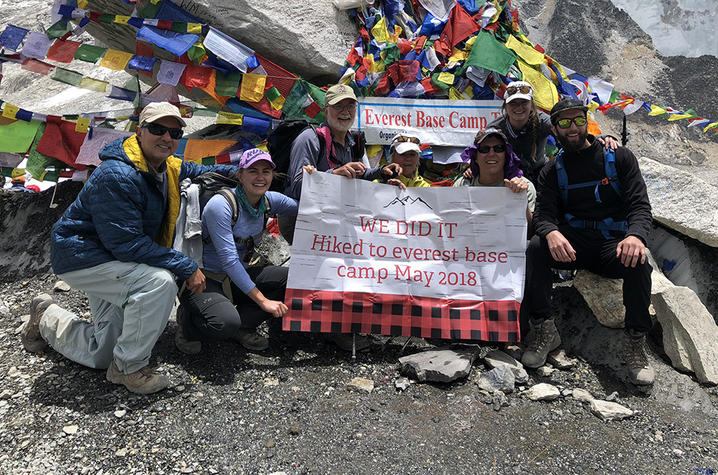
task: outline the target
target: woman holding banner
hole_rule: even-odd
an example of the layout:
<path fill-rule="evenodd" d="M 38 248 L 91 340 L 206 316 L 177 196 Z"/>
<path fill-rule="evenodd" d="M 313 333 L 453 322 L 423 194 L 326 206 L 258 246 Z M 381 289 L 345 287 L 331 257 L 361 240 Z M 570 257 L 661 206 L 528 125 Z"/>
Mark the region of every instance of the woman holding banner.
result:
<path fill-rule="evenodd" d="M 175 341 L 179 350 L 188 354 L 197 354 L 201 349 L 201 338 L 236 340 L 248 350 L 261 351 L 269 346 L 268 340 L 256 332 L 256 327 L 270 317 L 281 318 L 289 310 L 283 302 L 289 268 L 276 266 L 255 267 L 250 265 L 254 248 L 264 230 L 268 213 L 287 215 L 297 215 L 298 202 L 280 193 L 267 191 L 273 179 L 275 166 L 269 154 L 259 149 L 249 149 L 241 155 L 237 177 L 239 182 L 232 195 L 228 197 L 219 192 L 210 198 L 202 212 L 203 258 L 203 272 L 206 277 L 206 290 L 200 294 L 193 294 L 187 291 L 181 293 L 177 316 L 178 328 Z"/>
<path fill-rule="evenodd" d="M 390 147 L 390 154 L 389 161 L 400 166 L 398 174 L 394 177 L 386 179 L 376 180 L 378 182 L 384 182 L 404 189 L 408 187 L 430 187 L 431 185 L 427 180 L 420 176 L 418 170 L 421 151 L 420 145 L 421 143 L 418 137 L 406 134 L 398 134 L 392 140 Z"/>
<path fill-rule="evenodd" d="M 528 225 L 528 235 L 532 235 L 532 228 L 533 212 L 536 200 L 536 191 L 534 185 L 522 175 L 520 168 L 520 159 L 514 152 L 512 146 L 502 131 L 496 128 L 488 128 L 478 132 L 474 140 L 474 144 L 463 151 L 462 158 L 466 161 L 470 161 L 470 168 L 473 178 L 459 177 L 453 186 L 505 186 L 516 193 L 526 192 L 528 200 L 526 212 L 526 217 Z"/>

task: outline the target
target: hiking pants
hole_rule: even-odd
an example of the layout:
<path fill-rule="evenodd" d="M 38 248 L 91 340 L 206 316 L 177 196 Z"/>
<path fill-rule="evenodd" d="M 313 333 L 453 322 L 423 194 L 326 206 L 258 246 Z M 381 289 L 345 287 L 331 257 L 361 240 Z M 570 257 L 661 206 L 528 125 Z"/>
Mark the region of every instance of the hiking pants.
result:
<path fill-rule="evenodd" d="M 624 238 L 606 239 L 600 231 L 573 227 L 563 225 L 558 228 L 576 251 L 576 261 L 565 263 L 555 261 L 551 256 L 546 239 L 538 236 L 532 237 L 527 250 L 526 289 L 523 304 L 528 306 L 530 318 L 535 321 L 545 320 L 551 315 L 552 268 L 567 269 L 585 269 L 605 277 L 623 279 L 623 302 L 625 309 L 626 328 L 643 333 L 648 332 L 652 325 L 649 310 L 651 290 L 651 274 L 652 268 L 647 261 L 643 264 L 639 263 L 634 268 L 624 266 L 616 255 L 617 244 Z"/>
<path fill-rule="evenodd" d="M 177 287 L 173 274 L 168 270 L 143 264 L 130 262 L 112 261 L 92 267 L 60 274 L 60 278 L 76 289 L 83 290 L 88 296 L 93 321 L 80 318 L 75 314 L 54 304 L 45 311 L 40 322 L 40 335 L 55 350 L 71 360 L 92 368 L 103 369 L 108 368 L 114 358 L 119 370 L 126 374 L 132 373 L 148 365 L 152 350 L 164 329 L 175 301 Z"/>
<path fill-rule="evenodd" d="M 207 278 L 205 291 L 200 294 L 194 294 L 185 290 L 180 297 L 180 302 L 190 314 L 190 324 L 186 323 L 184 328 L 186 338 L 190 340 L 211 339 L 229 339 L 235 336 L 239 330 L 252 330 L 272 316 L 265 312 L 249 297 L 232 283 L 231 285 L 232 301 L 223 293 L 222 282 Z M 288 267 L 268 266 L 262 268 L 258 267 L 251 267 L 246 270 L 252 280 L 265 297 L 271 300 L 283 301 L 288 277 Z"/>

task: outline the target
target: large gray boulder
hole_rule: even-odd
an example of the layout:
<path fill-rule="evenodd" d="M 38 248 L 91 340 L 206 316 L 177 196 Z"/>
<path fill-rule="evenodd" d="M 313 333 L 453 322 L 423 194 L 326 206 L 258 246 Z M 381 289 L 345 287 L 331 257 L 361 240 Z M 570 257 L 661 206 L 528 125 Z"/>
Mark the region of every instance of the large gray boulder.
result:
<path fill-rule="evenodd" d="M 664 336 L 664 347 L 669 341 L 678 340 L 682 346 L 674 351 L 687 353 L 690 364 L 699 381 L 712 384 L 718 384 L 718 348 L 715 344 L 718 340 L 718 329 L 712 317 L 690 289 L 683 287 L 671 287 L 653 296 L 653 304 L 656 309 L 657 316 L 663 327 L 664 334 L 669 332 L 668 339 Z M 667 347 L 666 352 L 671 356 Z"/>
<path fill-rule="evenodd" d="M 466 377 L 470 372 L 472 364 L 477 354 L 477 349 L 470 348 L 456 350 L 448 349 L 427 351 L 405 356 L 399 359 L 401 373 L 420 382 L 426 381 L 448 383 Z"/>
<path fill-rule="evenodd" d="M 647 158 L 643 157 L 639 159 L 641 171 L 647 186 L 653 212 L 654 219 L 667 226 L 713 247 L 718 247 L 718 209 L 715 205 L 718 201 L 718 188 L 688 173 Z"/>

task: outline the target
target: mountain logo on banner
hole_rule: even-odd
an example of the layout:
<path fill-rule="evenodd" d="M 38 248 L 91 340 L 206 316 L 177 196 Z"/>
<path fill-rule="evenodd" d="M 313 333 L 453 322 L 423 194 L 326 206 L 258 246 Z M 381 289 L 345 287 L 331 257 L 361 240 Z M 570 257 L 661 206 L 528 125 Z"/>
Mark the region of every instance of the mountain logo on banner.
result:
<path fill-rule="evenodd" d="M 399 204 L 403 206 L 412 205 L 419 202 L 428 208 L 434 209 L 420 197 L 415 198 L 409 197 L 411 196 L 407 196 L 403 198 L 396 197 L 383 207 L 387 208 L 391 206 Z"/>

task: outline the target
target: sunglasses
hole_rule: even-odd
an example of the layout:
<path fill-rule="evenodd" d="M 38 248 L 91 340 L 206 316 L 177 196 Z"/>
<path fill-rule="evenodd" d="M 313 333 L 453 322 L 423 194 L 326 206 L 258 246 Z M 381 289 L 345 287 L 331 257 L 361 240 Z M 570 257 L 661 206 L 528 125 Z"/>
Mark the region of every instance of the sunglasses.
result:
<path fill-rule="evenodd" d="M 560 119 L 556 122 L 558 127 L 562 129 L 566 129 L 570 128 L 572 123 L 579 127 L 585 126 L 587 122 L 587 118 L 583 116 L 579 116 L 572 119 L 570 118 Z"/>
<path fill-rule="evenodd" d="M 149 123 L 144 126 L 151 134 L 158 136 L 163 136 L 167 132 L 169 132 L 170 137 L 176 140 L 180 139 L 183 135 L 183 130 L 180 128 L 171 128 L 158 124 L 153 123 Z"/>
<path fill-rule="evenodd" d="M 508 86 L 506 89 L 506 95 L 509 96 L 519 93 L 519 92 L 523 94 L 527 94 L 531 93 L 532 89 L 530 86 L 525 85 L 521 85 L 519 86 Z"/>
<path fill-rule="evenodd" d="M 505 152 L 505 145 L 499 144 L 500 145 L 488 146 L 478 146 L 476 150 L 480 153 L 485 154 L 489 153 L 492 148 L 495 153 L 500 153 Z"/>
<path fill-rule="evenodd" d="M 396 143 L 411 142 L 415 144 L 420 145 L 420 140 L 416 137 L 399 136 L 394 139 L 395 144 Z"/>

